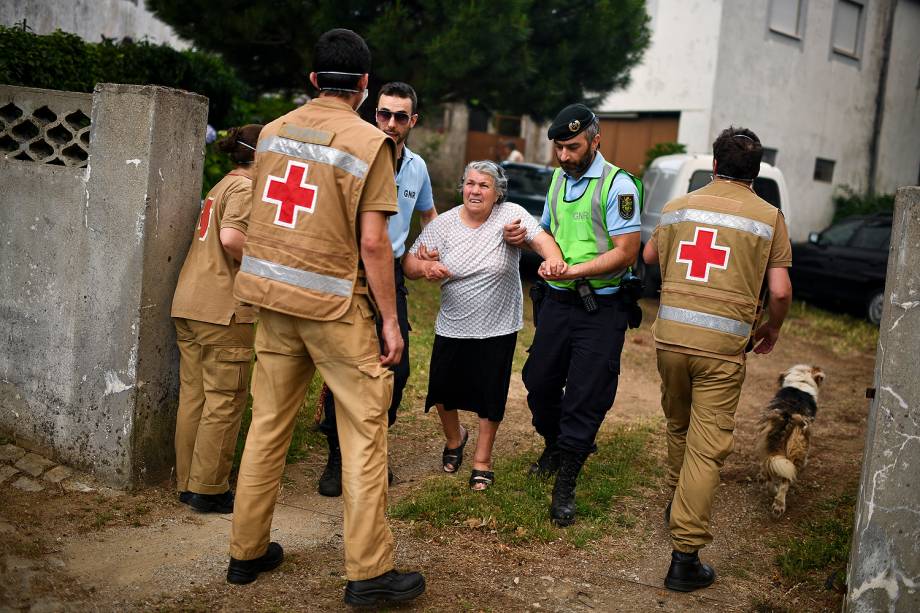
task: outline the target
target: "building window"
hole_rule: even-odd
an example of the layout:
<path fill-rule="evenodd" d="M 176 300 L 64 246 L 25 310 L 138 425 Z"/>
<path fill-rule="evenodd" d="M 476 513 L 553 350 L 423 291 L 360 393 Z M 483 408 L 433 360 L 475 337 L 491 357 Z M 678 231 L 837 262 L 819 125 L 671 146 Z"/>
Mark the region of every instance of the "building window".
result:
<path fill-rule="evenodd" d="M 807 0 L 772 0 L 770 4 L 769 17 L 769 27 L 771 31 L 798 39 L 802 38 L 804 34 L 804 30 L 805 12 Z"/>
<path fill-rule="evenodd" d="M 778 150 L 774 148 L 763 147 L 762 162 L 775 166 L 776 164 L 776 159 L 778 152 Z"/>
<path fill-rule="evenodd" d="M 816 181 L 826 182 L 828 183 L 832 182 L 835 163 L 835 161 L 821 158 L 816 158 L 813 179 Z"/>
<path fill-rule="evenodd" d="M 834 14 L 832 37 L 832 48 L 834 52 L 851 58 L 858 59 L 861 52 L 861 41 L 864 27 L 865 15 L 865 4 L 863 0 L 838 0 Z"/>

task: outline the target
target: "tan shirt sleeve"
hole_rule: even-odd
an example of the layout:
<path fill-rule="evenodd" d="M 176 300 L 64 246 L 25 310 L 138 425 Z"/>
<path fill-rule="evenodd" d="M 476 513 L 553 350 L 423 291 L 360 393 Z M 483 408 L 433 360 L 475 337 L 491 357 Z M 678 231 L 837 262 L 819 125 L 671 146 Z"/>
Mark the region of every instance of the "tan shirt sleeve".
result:
<path fill-rule="evenodd" d="M 396 214 L 398 210 L 394 167 L 390 149 L 385 145 L 380 148 L 375 159 L 370 166 L 358 208 L 358 213 L 378 211 L 390 214 Z"/>
<path fill-rule="evenodd" d="M 246 235 L 248 228 L 248 224 L 252 203 L 252 197 L 251 182 L 244 179 L 238 185 L 228 191 L 224 198 L 223 210 L 219 219 L 219 226 L 221 229 L 226 228 L 235 228 Z"/>
<path fill-rule="evenodd" d="M 776 225 L 774 229 L 774 234 L 769 261 L 768 262 L 768 268 L 791 267 L 792 263 L 792 254 L 790 241 L 787 228 L 783 214 L 780 212 L 778 216 Z"/>

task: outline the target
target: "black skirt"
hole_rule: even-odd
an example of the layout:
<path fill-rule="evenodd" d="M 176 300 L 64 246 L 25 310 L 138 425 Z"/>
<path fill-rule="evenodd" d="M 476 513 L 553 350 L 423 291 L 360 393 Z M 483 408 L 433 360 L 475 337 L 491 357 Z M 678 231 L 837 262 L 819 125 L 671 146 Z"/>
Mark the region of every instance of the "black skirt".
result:
<path fill-rule="evenodd" d="M 474 412 L 481 418 L 496 422 L 502 421 L 508 394 L 517 334 L 516 332 L 507 335 L 481 339 L 452 338 L 435 335 L 430 364 L 428 390 L 425 405 L 427 413 L 435 404 L 442 404 L 446 410 L 468 410 Z"/>

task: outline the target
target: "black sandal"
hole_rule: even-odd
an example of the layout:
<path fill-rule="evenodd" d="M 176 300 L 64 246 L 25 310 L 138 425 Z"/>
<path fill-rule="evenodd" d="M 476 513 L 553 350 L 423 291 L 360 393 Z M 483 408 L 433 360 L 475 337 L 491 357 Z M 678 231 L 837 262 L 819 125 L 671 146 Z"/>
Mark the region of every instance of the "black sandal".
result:
<path fill-rule="evenodd" d="M 469 484 L 470 489 L 474 491 L 484 491 L 493 485 L 495 479 L 494 476 L 494 472 L 490 470 L 489 471 L 473 469 L 470 477 Z M 476 488 L 475 485 L 483 485 L 486 487 Z"/>
<path fill-rule="evenodd" d="M 442 453 L 442 467 L 445 472 L 451 474 L 456 473 L 462 465 L 464 449 L 469 439 L 469 431 L 464 428 L 464 434 L 461 443 L 458 447 L 452 449 L 445 447 Z M 454 469 L 448 469 L 449 464 Z"/>

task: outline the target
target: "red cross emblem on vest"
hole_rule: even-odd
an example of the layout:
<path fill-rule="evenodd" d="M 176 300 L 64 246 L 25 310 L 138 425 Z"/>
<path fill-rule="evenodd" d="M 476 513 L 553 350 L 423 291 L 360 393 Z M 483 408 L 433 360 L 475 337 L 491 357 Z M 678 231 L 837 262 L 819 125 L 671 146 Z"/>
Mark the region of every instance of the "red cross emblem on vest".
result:
<path fill-rule="evenodd" d="M 686 276 L 688 280 L 707 282 L 711 269 L 715 268 L 723 270 L 727 268 L 731 248 L 716 245 L 718 230 L 696 226 L 693 241 L 680 241 L 678 249 L 676 262 L 688 265 Z"/>
<path fill-rule="evenodd" d="M 206 240 L 210 224 L 214 200 L 214 198 L 208 197 L 204 203 L 200 215 L 198 227 L 198 237 L 200 241 Z"/>
<path fill-rule="evenodd" d="M 288 161 L 284 177 L 269 175 L 266 182 L 262 200 L 277 207 L 274 223 L 289 228 L 296 228 L 298 211 L 303 211 L 313 214 L 318 188 L 306 182 L 307 164 L 294 161 Z"/>

